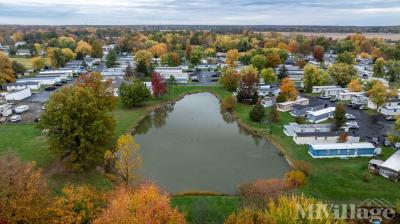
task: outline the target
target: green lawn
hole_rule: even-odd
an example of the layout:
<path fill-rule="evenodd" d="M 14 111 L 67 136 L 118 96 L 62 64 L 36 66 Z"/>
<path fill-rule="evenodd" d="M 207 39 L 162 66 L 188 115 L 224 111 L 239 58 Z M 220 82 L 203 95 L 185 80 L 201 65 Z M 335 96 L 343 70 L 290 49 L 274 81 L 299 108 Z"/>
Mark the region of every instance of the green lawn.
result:
<path fill-rule="evenodd" d="M 20 63 L 25 66 L 25 68 L 29 69 L 33 69 L 32 68 L 31 58 L 21 57 L 10 57 L 11 62 L 12 61 L 16 61 Z"/>

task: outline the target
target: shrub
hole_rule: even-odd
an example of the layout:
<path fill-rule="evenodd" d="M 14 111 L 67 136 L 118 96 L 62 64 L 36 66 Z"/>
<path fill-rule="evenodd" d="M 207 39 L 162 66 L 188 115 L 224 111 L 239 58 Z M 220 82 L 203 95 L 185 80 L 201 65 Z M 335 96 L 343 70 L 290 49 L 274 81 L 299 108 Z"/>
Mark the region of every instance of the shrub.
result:
<path fill-rule="evenodd" d="M 369 182 L 371 180 L 372 176 L 372 174 L 368 171 L 364 171 L 363 176 L 363 181 L 365 182 Z"/>
<path fill-rule="evenodd" d="M 297 160 L 293 162 L 293 168 L 296 170 L 302 171 L 305 175 L 309 176 L 310 175 L 312 171 L 312 167 L 311 164 L 308 163 L 304 161 L 300 160 Z"/>
<path fill-rule="evenodd" d="M 144 102 L 150 98 L 150 92 L 147 88 L 144 83 L 139 80 L 135 80 L 134 82 L 130 84 L 126 84 L 124 83 L 120 86 L 119 93 L 122 102 L 125 106 L 130 107 L 139 106 L 143 104 L 143 102 Z"/>
<path fill-rule="evenodd" d="M 298 170 L 293 170 L 295 171 L 290 171 L 285 174 L 285 177 L 287 181 L 293 185 L 293 187 L 298 187 L 303 186 L 306 182 L 306 176 L 302 171 Z"/>
<path fill-rule="evenodd" d="M 260 102 L 258 102 L 249 113 L 249 116 L 252 121 L 257 122 L 261 122 L 265 116 L 265 110 L 263 106 L 262 106 Z"/>
<path fill-rule="evenodd" d="M 278 109 L 277 111 L 277 107 L 278 106 L 274 105 L 271 110 L 270 117 L 270 121 L 275 123 L 279 122 L 280 119 Z"/>
<path fill-rule="evenodd" d="M 226 96 L 222 101 L 220 106 L 221 108 L 221 110 L 232 111 L 234 108 L 236 104 L 236 100 L 235 97 L 231 96 Z"/>
<path fill-rule="evenodd" d="M 287 96 L 283 94 L 279 94 L 276 98 L 276 102 L 279 103 L 286 102 L 287 100 Z"/>
<path fill-rule="evenodd" d="M 295 118 L 295 122 L 299 124 L 305 124 L 306 122 L 305 117 L 301 116 L 299 116 Z"/>

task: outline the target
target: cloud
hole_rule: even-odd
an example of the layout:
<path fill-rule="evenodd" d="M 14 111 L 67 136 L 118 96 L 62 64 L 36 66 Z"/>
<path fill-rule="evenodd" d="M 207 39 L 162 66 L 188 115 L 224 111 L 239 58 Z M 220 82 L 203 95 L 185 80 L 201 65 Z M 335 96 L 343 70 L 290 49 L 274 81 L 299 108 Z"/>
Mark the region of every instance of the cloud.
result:
<path fill-rule="evenodd" d="M 0 0 L 0 23 L 15 24 L 108 24 L 112 25 L 117 24 L 234 24 L 242 25 L 253 24 L 299 25 L 399 25 L 400 17 L 400 0 L 318 0 L 193 0 L 71 0 Z"/>

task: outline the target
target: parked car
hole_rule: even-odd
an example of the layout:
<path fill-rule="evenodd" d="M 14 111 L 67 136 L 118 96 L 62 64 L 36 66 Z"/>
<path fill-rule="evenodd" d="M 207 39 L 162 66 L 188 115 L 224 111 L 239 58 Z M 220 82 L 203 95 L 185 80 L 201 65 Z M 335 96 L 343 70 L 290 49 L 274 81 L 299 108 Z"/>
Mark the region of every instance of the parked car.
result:
<path fill-rule="evenodd" d="M 390 147 L 391 146 L 391 142 L 386 138 L 385 139 L 383 145 L 387 147 Z"/>
<path fill-rule="evenodd" d="M 22 105 L 14 108 L 15 113 L 20 114 L 25 112 L 29 110 L 29 106 L 27 105 Z"/>
<path fill-rule="evenodd" d="M 396 119 L 396 117 L 394 116 L 387 116 L 386 115 L 385 120 L 390 121 L 395 121 Z"/>
<path fill-rule="evenodd" d="M 339 100 L 339 99 L 335 97 L 331 97 L 330 100 L 330 102 L 335 103 L 333 102 L 338 102 Z"/>
<path fill-rule="evenodd" d="M 359 129 L 359 126 L 357 122 L 355 121 L 348 121 L 350 122 L 346 122 L 346 126 L 350 129 Z"/>
<path fill-rule="evenodd" d="M 319 96 L 319 98 L 324 100 L 328 100 L 332 97 L 328 96 Z"/>
<path fill-rule="evenodd" d="M 19 115 L 13 115 L 10 119 L 11 122 L 17 122 L 21 121 L 21 116 Z"/>
<path fill-rule="evenodd" d="M 394 142 L 394 146 L 396 149 L 400 149 L 400 142 L 396 142 L 395 144 Z"/>
<path fill-rule="evenodd" d="M 365 106 L 363 105 L 358 108 L 361 110 L 365 110 L 369 109 Z"/>
<path fill-rule="evenodd" d="M 44 89 L 47 91 L 52 91 L 58 88 L 55 86 L 49 86 Z"/>
<path fill-rule="evenodd" d="M 379 145 L 380 144 L 378 138 L 374 137 L 372 139 L 371 137 L 370 143 L 374 144 L 375 145 Z"/>
<path fill-rule="evenodd" d="M 347 113 L 346 112 L 345 116 L 347 120 L 355 120 L 356 118 L 354 115 Z"/>
<path fill-rule="evenodd" d="M 2 112 L 2 116 L 6 117 L 12 114 L 12 112 L 13 114 L 12 109 L 7 109 Z"/>
<path fill-rule="evenodd" d="M 54 85 L 54 86 L 59 87 L 63 85 L 64 84 L 60 82 L 56 82 Z"/>

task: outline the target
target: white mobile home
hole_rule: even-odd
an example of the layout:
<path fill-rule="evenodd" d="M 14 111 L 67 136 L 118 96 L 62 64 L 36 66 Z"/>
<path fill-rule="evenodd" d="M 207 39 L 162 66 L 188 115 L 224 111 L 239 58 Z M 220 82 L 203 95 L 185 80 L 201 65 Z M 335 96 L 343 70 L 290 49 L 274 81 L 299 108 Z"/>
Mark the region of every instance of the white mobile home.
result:
<path fill-rule="evenodd" d="M 6 100 L 11 101 L 17 101 L 25 99 L 31 96 L 31 90 L 30 88 L 26 88 L 21 90 L 13 91 L 8 93 L 4 96 Z"/>
<path fill-rule="evenodd" d="M 369 98 L 367 96 L 363 95 L 354 95 L 353 97 L 352 95 L 351 102 L 352 104 L 357 105 L 367 105 L 368 103 Z"/>
<path fill-rule="evenodd" d="M 323 90 L 328 89 L 333 89 L 342 88 L 339 86 L 332 85 L 330 86 L 313 86 L 312 93 L 321 93 Z"/>
<path fill-rule="evenodd" d="M 321 91 L 321 96 L 324 97 L 338 97 L 339 93 L 343 93 L 348 92 L 348 89 L 347 88 L 343 88 L 339 87 L 340 88 L 328 88 Z"/>
<path fill-rule="evenodd" d="M 277 103 L 277 108 L 279 111 L 286 112 L 291 110 L 293 105 L 297 105 L 295 104 L 302 105 L 308 105 L 309 103 L 309 99 L 307 98 L 299 98 L 295 101 L 289 101 L 281 103 Z"/>
<path fill-rule="evenodd" d="M 42 85 L 53 85 L 57 82 L 61 82 L 61 77 L 57 76 L 47 76 L 45 77 L 41 77 L 25 78 L 17 79 L 16 82 L 19 83 L 35 82 L 39 82 L 41 86 Z"/>
<path fill-rule="evenodd" d="M 374 159 L 369 162 L 369 170 L 378 174 L 386 178 L 398 181 L 400 180 L 400 150 L 398 150 L 390 157 L 385 161 L 380 160 L 376 160 Z"/>
<path fill-rule="evenodd" d="M 340 136 L 341 132 L 328 131 L 330 132 L 321 132 L 317 131 L 315 132 L 298 132 L 294 134 L 293 139 L 294 142 L 299 145 L 310 144 L 331 144 L 338 143 L 339 141 Z M 346 133 L 347 137 L 347 139 L 346 143 L 357 143 L 361 140 L 359 135 L 355 133 L 349 132 L 350 133 Z"/>
<path fill-rule="evenodd" d="M 74 70 L 68 69 L 64 70 L 60 69 L 61 70 L 48 70 L 39 72 L 38 76 L 36 77 L 53 77 L 58 76 L 62 79 L 66 79 L 74 74 Z"/>
<path fill-rule="evenodd" d="M 26 82 L 24 83 L 8 83 L 3 85 L 3 88 L 8 91 L 10 92 L 11 91 L 21 90 L 26 88 L 30 88 L 32 90 L 36 90 L 40 89 L 41 85 L 39 82 Z"/>
<path fill-rule="evenodd" d="M 353 100 L 351 99 L 355 96 L 360 96 L 358 95 L 364 96 L 365 94 L 365 92 L 343 92 L 338 94 L 338 99 L 342 101 L 348 101 Z"/>
<path fill-rule="evenodd" d="M 397 100 L 392 100 L 389 102 L 385 103 L 385 105 L 376 110 L 384 115 L 389 116 L 395 116 L 400 115 L 400 100 L 396 99 Z"/>
<path fill-rule="evenodd" d="M 309 122 L 314 123 L 319 123 L 333 117 L 336 109 L 335 107 L 330 107 L 319 110 L 310 112 L 307 113 L 305 117 Z"/>
<path fill-rule="evenodd" d="M 186 83 L 189 81 L 189 77 L 188 73 L 184 72 L 183 72 L 182 68 L 178 67 L 156 67 L 154 71 L 164 77 L 167 81 L 172 75 L 178 83 Z"/>

